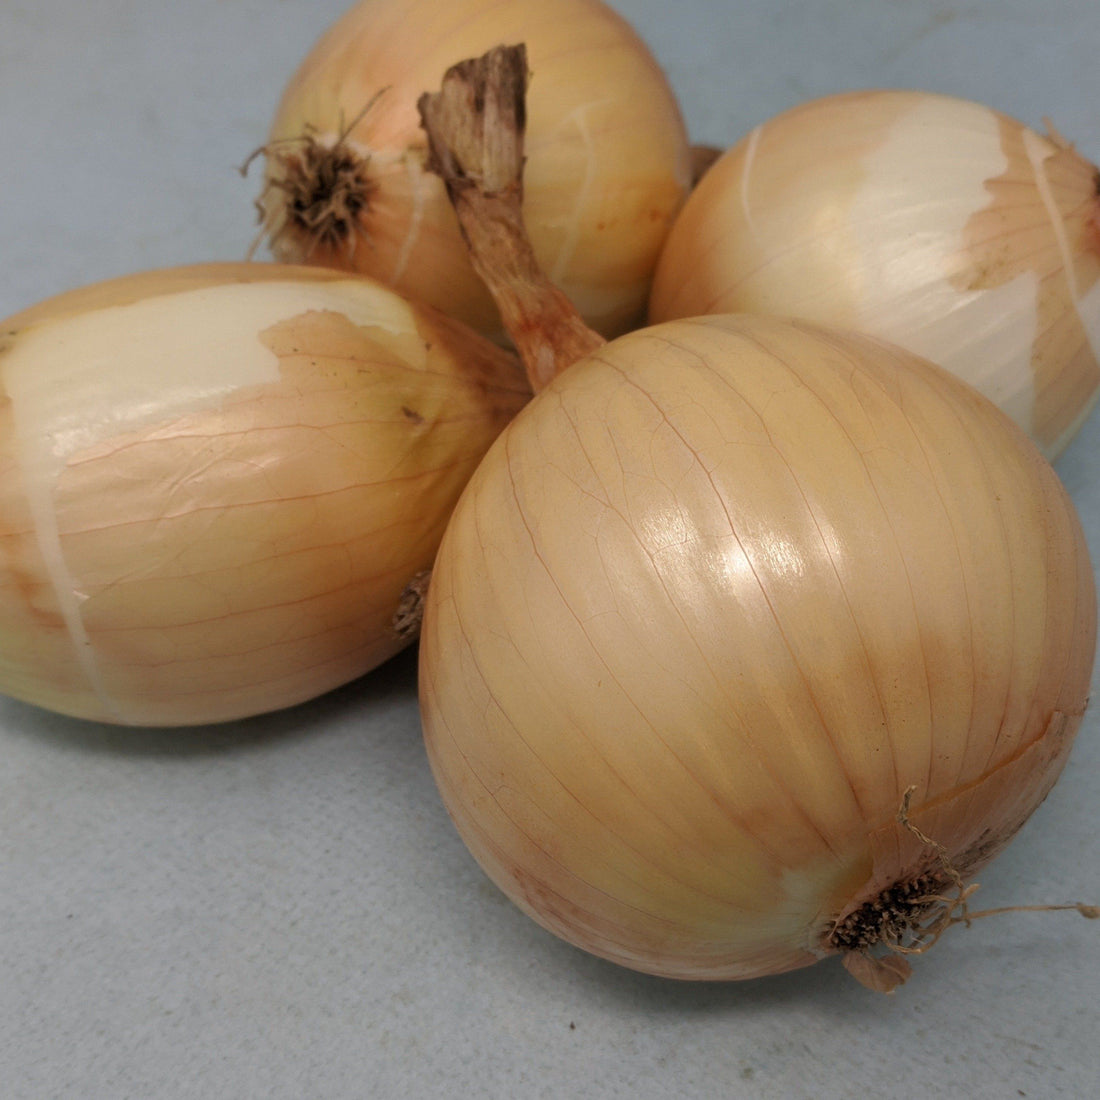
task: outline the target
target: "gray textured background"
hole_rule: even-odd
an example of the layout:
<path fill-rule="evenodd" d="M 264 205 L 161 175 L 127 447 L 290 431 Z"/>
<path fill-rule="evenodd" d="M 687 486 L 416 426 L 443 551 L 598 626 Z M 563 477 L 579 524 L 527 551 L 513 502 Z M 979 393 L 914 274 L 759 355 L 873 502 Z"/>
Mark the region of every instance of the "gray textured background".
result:
<path fill-rule="evenodd" d="M 71 721 L 0 699 L 0 1098 L 357 1098 L 362 1097 L 649 1098 L 1082 1097 L 1094 1095 L 1100 1075 L 1100 928 L 1071 915 L 1017 915 L 952 932 L 919 964 L 913 981 L 891 1000 L 866 994 L 834 964 L 750 984 L 693 985 L 646 978 L 583 955 L 542 932 L 501 898 L 466 853 L 438 801 L 419 739 L 413 661 L 408 654 L 358 683 L 291 712 L 210 730 L 128 731 Z M 0 0 L 0 316 L 70 286 L 145 267 L 242 256 L 252 237 L 253 181 L 241 181 L 234 168 L 263 137 L 280 88 L 311 42 L 347 5 L 336 0 Z M 724 144 L 798 100 L 853 86 L 923 87 L 979 99 L 1037 126 L 1047 114 L 1091 159 L 1100 160 L 1100 6 L 1093 0 L 805 0 L 617 0 L 669 71 L 696 139 Z M 1066 776 L 1011 848 L 983 877 L 983 905 L 1100 898 L 1100 844 L 1096 822 L 1100 711 L 1084 726 Z M 1059 464 L 1100 561 L 1100 418 L 1095 417 Z"/>

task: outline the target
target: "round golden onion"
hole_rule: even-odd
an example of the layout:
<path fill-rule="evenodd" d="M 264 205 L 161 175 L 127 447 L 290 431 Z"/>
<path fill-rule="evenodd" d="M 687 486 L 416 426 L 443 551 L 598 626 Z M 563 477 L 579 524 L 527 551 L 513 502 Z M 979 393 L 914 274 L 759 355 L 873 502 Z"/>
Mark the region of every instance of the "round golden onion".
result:
<path fill-rule="evenodd" d="M 1053 470 L 1018 427 L 969 386 L 909 353 L 864 337 L 763 317 L 713 317 L 667 323 L 620 338 L 559 374 L 500 435 L 466 489 L 447 529 L 426 601 L 420 660 L 422 713 L 433 775 L 463 839 L 494 881 L 532 918 L 575 945 L 629 967 L 669 977 L 737 979 L 776 973 L 839 954 L 866 983 L 889 989 L 908 969 L 897 949 L 922 945 L 964 907 L 963 885 L 1010 840 L 1058 778 L 1086 705 L 1096 637 L 1096 599 L 1088 551 L 1071 501 Z"/>
<path fill-rule="evenodd" d="M 540 262 L 591 324 L 607 335 L 621 332 L 641 321 L 660 247 L 690 185 L 690 153 L 679 106 L 657 62 L 631 26 L 599 0 L 361 0 L 330 28 L 309 53 L 285 89 L 265 145 L 265 181 L 259 207 L 275 258 L 361 271 L 498 337 L 501 325 L 491 298 L 472 269 L 442 183 L 425 168 L 427 146 L 415 105 L 422 92 L 437 87 L 448 66 L 502 43 L 526 43 L 533 74 L 528 100 L 524 216 Z"/>
<path fill-rule="evenodd" d="M 655 279 L 650 308 L 651 321 L 741 311 L 793 316 L 868 332 L 930 359 L 975 386 L 1017 421 L 1051 459 L 1060 454 L 1090 411 L 1100 390 L 1100 172 L 1057 133 L 1041 134 L 981 104 L 915 91 L 869 91 L 830 96 L 804 104 L 756 128 L 710 168 L 673 227 Z"/>
<path fill-rule="evenodd" d="M 67 714 L 116 723 L 170 725 L 220 721 L 284 707 L 346 682 L 391 656 L 416 636 L 415 606 L 405 622 L 401 598 L 414 605 L 419 575 L 430 567 L 450 509 L 491 440 L 530 396 L 514 358 L 462 326 L 363 277 L 273 264 L 226 264 L 173 269 L 122 278 L 61 295 L 0 323 L 0 691 Z"/>

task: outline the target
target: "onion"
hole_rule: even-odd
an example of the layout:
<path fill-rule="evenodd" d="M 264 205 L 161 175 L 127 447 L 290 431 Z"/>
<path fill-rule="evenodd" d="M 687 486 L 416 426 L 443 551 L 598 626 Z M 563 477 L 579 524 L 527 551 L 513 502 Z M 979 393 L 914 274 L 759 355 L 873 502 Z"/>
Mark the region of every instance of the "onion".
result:
<path fill-rule="evenodd" d="M 1052 459 L 1062 451 L 1092 408 L 1100 381 L 1100 173 L 1055 132 L 1044 136 L 985 106 L 940 95 L 900 90 L 833 95 L 795 108 L 757 128 L 712 167 L 677 220 L 658 270 L 651 300 L 651 321 L 734 310 L 787 315 L 861 330 L 890 340 L 934 361 L 975 386 L 1015 419 Z"/>
<path fill-rule="evenodd" d="M 416 112 L 416 99 L 427 88 L 437 87 L 447 66 L 503 42 L 526 42 L 537 78 L 528 103 L 529 135 L 525 211 L 538 258 L 593 326 L 608 334 L 624 331 L 642 320 L 652 274 L 665 236 L 690 184 L 691 159 L 679 106 L 657 62 L 628 23 L 597 0 L 361 0 L 320 39 L 286 87 L 266 144 L 266 179 L 258 206 L 276 259 L 338 267 L 363 272 L 496 336 L 501 326 L 490 296 L 471 270 L 442 185 L 424 167 L 426 146 Z"/>
<path fill-rule="evenodd" d="M 430 763 L 449 814 L 480 865 L 522 910 L 568 942 L 628 967 L 676 978 L 752 978 L 842 955 L 853 975 L 876 989 L 889 990 L 909 974 L 904 953 L 921 950 L 967 911 L 972 876 L 1006 845 L 1057 780 L 1086 706 L 1096 641 L 1096 596 L 1087 547 L 1072 503 L 1052 468 L 1014 423 L 971 387 L 913 354 L 867 337 L 769 317 L 717 316 L 663 323 L 607 343 L 556 374 L 492 445 L 452 515 L 427 592 L 420 654 L 421 708 Z M 497 226 L 482 232 L 461 202 L 457 207 L 482 267 L 492 275 Z M 442 169 L 474 180 L 482 171 L 465 151 Z M 428 130 L 447 116 L 428 104 Z"/>
<path fill-rule="evenodd" d="M 70 292 L 6 320 L 0 330 L 0 691 L 70 715 L 118 723 L 168 725 L 219 721 L 285 707 L 353 679 L 398 651 L 416 635 L 416 595 L 457 495 L 492 439 L 529 395 L 513 357 L 433 310 L 411 304 L 370 280 L 311 268 L 236 264 L 182 268 L 133 276 Z"/>

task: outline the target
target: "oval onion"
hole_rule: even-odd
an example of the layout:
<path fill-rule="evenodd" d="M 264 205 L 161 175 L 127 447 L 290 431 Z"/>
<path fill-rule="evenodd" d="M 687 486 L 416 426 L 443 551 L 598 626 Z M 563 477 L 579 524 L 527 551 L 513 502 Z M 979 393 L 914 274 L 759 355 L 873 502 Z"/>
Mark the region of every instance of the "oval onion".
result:
<path fill-rule="evenodd" d="M 915 356 L 870 339 L 763 317 L 714 317 L 664 324 L 620 338 L 557 376 L 498 438 L 466 489 L 443 540 L 427 598 L 420 655 L 422 712 L 432 768 L 449 811 L 468 846 L 494 881 L 530 916 L 571 943 L 632 968 L 678 978 L 747 978 L 791 969 L 840 953 L 867 983 L 886 989 L 908 970 L 901 956 L 878 953 L 923 943 L 965 906 L 961 885 L 1005 845 L 1055 783 L 1086 705 L 1095 646 L 1096 602 L 1089 556 L 1073 506 L 1052 468 L 1013 423 L 970 387 Z"/>
<path fill-rule="evenodd" d="M 424 166 L 426 145 L 415 106 L 422 91 L 436 87 L 448 66 L 503 42 L 526 42 L 535 77 L 528 101 L 524 215 L 540 261 L 593 326 L 610 335 L 640 322 L 660 248 L 690 183 L 690 153 L 678 104 L 655 59 L 628 24 L 598 0 L 362 0 L 333 25 L 307 56 L 285 90 L 269 134 L 261 214 L 276 259 L 359 270 L 496 336 L 501 328 L 492 300 L 472 271 L 442 185 Z"/>
<path fill-rule="evenodd" d="M 416 627 L 395 619 L 405 588 L 430 565 L 450 509 L 487 446 L 529 395 L 514 358 L 461 326 L 366 279 L 309 268 L 241 264 L 191 267 L 126 277 L 62 295 L 2 322 L 0 341 L 0 691 L 67 714 L 113 722 L 170 725 L 226 720 L 296 703 L 358 676 L 408 644 Z"/>
<path fill-rule="evenodd" d="M 834 95 L 802 105 L 758 127 L 709 169 L 672 231 L 655 280 L 649 315 L 654 322 L 699 314 L 744 311 L 794 316 L 868 332 L 927 357 L 977 387 L 1016 420 L 1052 459 L 1062 451 L 1094 404 L 1100 379 L 1100 173 L 1056 133 L 1044 136 L 985 106 L 944 96 L 900 90 Z"/>

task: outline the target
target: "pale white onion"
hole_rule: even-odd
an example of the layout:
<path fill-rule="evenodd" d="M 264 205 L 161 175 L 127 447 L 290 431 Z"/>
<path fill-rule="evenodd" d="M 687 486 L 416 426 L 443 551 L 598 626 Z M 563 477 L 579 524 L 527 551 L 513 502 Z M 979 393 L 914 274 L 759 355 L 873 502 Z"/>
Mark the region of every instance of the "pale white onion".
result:
<path fill-rule="evenodd" d="M 490 297 L 471 269 L 441 183 L 424 168 L 426 145 L 415 106 L 421 93 L 437 87 L 448 66 L 502 43 L 526 43 L 534 75 L 528 99 L 525 217 L 541 263 L 593 325 L 608 335 L 623 331 L 642 319 L 651 278 L 664 238 L 690 183 L 690 155 L 678 104 L 657 62 L 629 24 L 599 0 L 361 0 L 318 41 L 287 86 L 269 134 L 265 186 L 260 205 L 276 259 L 341 267 L 364 272 L 495 335 L 501 327 Z"/>
<path fill-rule="evenodd" d="M 905 975 L 905 961 L 872 961 L 889 939 L 904 945 L 930 913 L 951 911 L 928 895 L 950 896 L 1008 842 L 1057 780 L 1086 705 L 1096 637 L 1096 601 L 1090 559 L 1073 506 L 1051 466 L 1013 423 L 973 389 L 928 363 L 878 341 L 768 317 L 713 317 L 662 324 L 621 338 L 561 373 L 501 434 L 468 486 L 447 528 L 427 598 L 421 648 L 421 705 L 430 761 L 445 803 L 467 845 L 494 881 L 530 916 L 571 943 L 631 968 L 679 978 L 746 978 L 791 969 L 842 953 L 862 979 L 883 989 Z M 897 820 L 910 791 L 907 824 Z"/>
<path fill-rule="evenodd" d="M 367 279 L 314 268 L 229 263 L 145 273 L 70 292 L 10 318 L 0 325 L 0 691 L 67 714 L 119 723 L 176 725 L 235 718 L 297 703 L 358 676 L 409 644 L 416 630 L 396 618 L 405 588 L 430 566 L 449 511 L 488 444 L 529 395 L 514 359 L 466 328 Z"/>
<path fill-rule="evenodd" d="M 1016 420 L 1052 459 L 1062 451 L 1093 406 L 1100 381 L 1100 174 L 1058 134 L 1043 135 L 985 106 L 945 96 L 911 91 L 870 91 L 831 96 L 801 105 L 756 128 L 712 167 L 676 221 L 655 280 L 649 315 L 654 322 L 697 314 L 745 311 L 794 316 L 855 329 L 888 339 L 936 362 L 978 388 Z"/>

